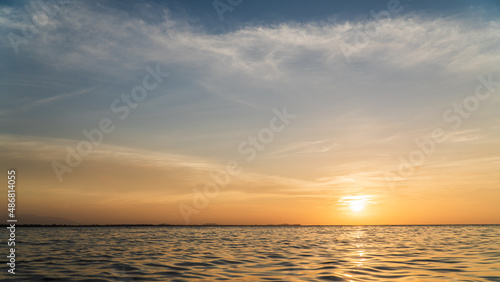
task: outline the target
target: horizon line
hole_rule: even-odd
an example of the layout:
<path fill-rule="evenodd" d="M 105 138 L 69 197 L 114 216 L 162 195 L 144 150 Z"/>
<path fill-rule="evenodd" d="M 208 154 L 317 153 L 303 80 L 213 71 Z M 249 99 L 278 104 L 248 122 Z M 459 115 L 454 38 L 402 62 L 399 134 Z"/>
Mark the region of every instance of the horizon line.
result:
<path fill-rule="evenodd" d="M 304 227 L 337 226 L 479 226 L 500 225 L 500 223 L 476 223 L 454 224 L 315 224 L 311 225 L 295 224 L 191 224 L 187 225 L 179 224 L 16 224 L 15 227 L 240 227 L 279 227 Z M 9 223 L 2 223 L 0 226 L 9 226 Z"/>

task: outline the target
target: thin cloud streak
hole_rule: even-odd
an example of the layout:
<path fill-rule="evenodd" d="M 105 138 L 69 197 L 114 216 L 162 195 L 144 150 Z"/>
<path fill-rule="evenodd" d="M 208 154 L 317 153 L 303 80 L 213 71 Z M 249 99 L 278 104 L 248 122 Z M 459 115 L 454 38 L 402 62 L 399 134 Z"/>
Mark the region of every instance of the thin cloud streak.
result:
<path fill-rule="evenodd" d="M 91 87 L 78 90 L 66 93 L 60 94 L 47 98 L 36 101 L 31 104 L 25 106 L 25 110 L 28 110 L 32 108 L 49 104 L 53 103 L 76 96 L 84 94 L 89 93 L 97 89 L 99 85 L 96 85 Z"/>

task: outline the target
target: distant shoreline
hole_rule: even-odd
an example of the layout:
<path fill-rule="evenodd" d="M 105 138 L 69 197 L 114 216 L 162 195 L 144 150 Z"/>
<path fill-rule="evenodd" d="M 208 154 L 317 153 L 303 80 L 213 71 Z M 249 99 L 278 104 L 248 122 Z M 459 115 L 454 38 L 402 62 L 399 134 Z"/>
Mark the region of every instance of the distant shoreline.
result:
<path fill-rule="evenodd" d="M 336 227 L 334 226 L 343 227 L 368 226 L 392 226 L 396 227 L 401 226 L 496 226 L 500 225 L 500 224 L 405 224 L 399 224 L 361 225 L 312 225 L 290 224 L 279 224 L 245 225 L 225 225 L 213 224 L 187 225 L 165 224 L 94 224 L 79 224 L 75 225 L 61 224 L 53 224 L 49 225 L 39 224 L 16 224 L 16 227 L 67 227 L 71 228 L 92 227 L 329 227 L 327 226 Z M 8 227 L 10 224 L 0 224 L 1 227 Z"/>

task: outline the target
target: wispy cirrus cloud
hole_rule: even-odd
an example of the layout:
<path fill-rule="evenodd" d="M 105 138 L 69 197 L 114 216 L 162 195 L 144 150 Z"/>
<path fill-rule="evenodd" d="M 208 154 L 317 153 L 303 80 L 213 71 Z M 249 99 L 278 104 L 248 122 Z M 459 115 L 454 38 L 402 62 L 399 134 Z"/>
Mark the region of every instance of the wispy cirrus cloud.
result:
<path fill-rule="evenodd" d="M 335 142 L 324 140 L 318 140 L 316 141 L 309 141 L 301 142 L 285 146 L 284 148 L 280 149 L 267 155 L 290 155 L 305 154 L 324 153 L 333 150 L 339 150 L 342 146 Z"/>
<path fill-rule="evenodd" d="M 73 97 L 91 92 L 98 88 L 98 85 L 66 93 L 58 94 L 48 98 L 46 98 L 39 100 L 27 105 L 25 105 L 24 109 L 27 110 L 34 107 L 46 105 L 52 103 Z"/>

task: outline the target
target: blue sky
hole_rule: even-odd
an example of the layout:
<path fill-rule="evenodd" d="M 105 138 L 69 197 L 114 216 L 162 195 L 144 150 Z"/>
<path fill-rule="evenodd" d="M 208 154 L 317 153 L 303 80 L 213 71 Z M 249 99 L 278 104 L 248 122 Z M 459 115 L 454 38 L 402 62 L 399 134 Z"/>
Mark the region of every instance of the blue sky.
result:
<path fill-rule="evenodd" d="M 465 201 L 471 191 L 470 184 L 484 179 L 484 190 L 476 196 L 478 202 L 498 195 L 499 176 L 488 169 L 498 168 L 500 155 L 495 145 L 499 140 L 498 92 L 482 102 L 456 130 L 442 117 L 446 111 L 472 94 L 481 82 L 477 78 L 491 76 L 498 82 L 500 60 L 499 1 L 243 1 L 220 19 L 212 1 L 148 1 L 142 2 L 96 1 L 81 2 L 45 1 L 53 15 L 26 1 L 3 1 L 0 7 L 0 83 L 2 99 L 0 106 L 0 125 L 3 166 L 17 165 L 30 176 L 28 192 L 50 186 L 50 192 L 77 206 L 70 217 L 82 221 L 89 221 L 81 213 L 96 194 L 90 186 L 106 191 L 105 197 L 116 199 L 97 203 L 97 210 L 112 206 L 122 206 L 137 195 L 136 183 L 148 183 L 142 204 L 157 198 L 157 208 L 171 211 L 164 221 L 183 222 L 177 204 L 191 202 L 192 188 L 207 182 L 209 172 L 232 160 L 240 161 L 245 171 L 228 188 L 228 193 L 216 198 L 198 220 L 233 222 L 237 219 L 217 217 L 226 210 L 237 211 L 237 205 L 247 205 L 263 211 L 261 217 L 245 216 L 244 222 L 261 222 L 270 204 L 259 206 L 257 202 L 280 202 L 284 195 L 294 199 L 284 203 L 283 211 L 299 202 L 314 203 L 326 209 L 348 198 L 368 194 L 374 206 L 402 198 L 413 202 L 424 189 L 431 198 L 449 194 L 448 190 L 456 182 L 456 201 Z M 427 136 L 436 127 L 446 129 L 450 139 L 410 178 L 397 182 L 408 191 L 395 193 L 386 187 L 384 173 L 398 168 L 400 156 L 408 156 L 415 148 L 414 140 Z M 86 138 L 81 131 L 98 128 L 101 119 L 111 119 L 115 129 L 81 164 L 59 181 L 53 171 L 53 162 L 63 163 L 67 153 L 65 146 L 74 146 Z M 262 150 L 254 161 L 248 163 L 237 148 L 239 144 L 269 124 L 274 110 L 284 108 L 297 117 Z M 113 102 L 142 83 L 149 66 L 169 73 L 123 121 L 112 107 Z M 463 161 L 485 168 L 464 181 Z M 34 192 L 28 212 L 34 213 L 50 205 L 50 200 L 36 202 Z M 101 222 L 119 222 L 128 221 L 116 213 Z M 435 184 L 437 175 L 446 175 L 448 184 Z M 330 219 L 309 221 L 314 223 L 347 219 L 332 215 Z M 45 214 L 52 217 L 62 210 L 50 209 Z M 17 54 L 10 34 L 17 34 Z M 38 27 L 32 34 L 22 34 L 29 31 L 35 21 Z M 287 220 L 285 215 L 276 215 L 276 222 Z M 378 21 L 374 16 L 384 13 L 389 16 Z M 91 180 L 103 177 L 107 180 L 100 184 Z M 458 209 L 459 205 L 450 200 L 449 206 Z M 119 173 L 129 168 L 138 173 Z"/>

